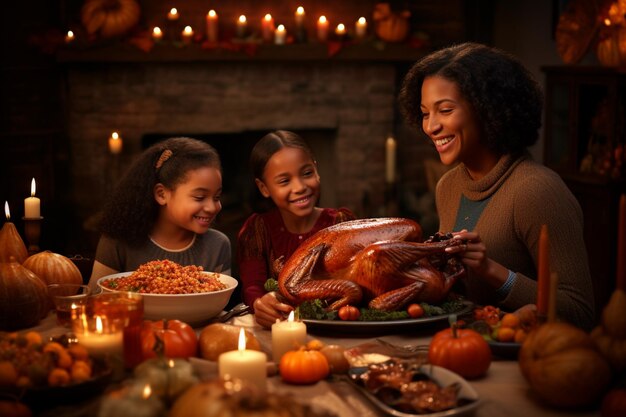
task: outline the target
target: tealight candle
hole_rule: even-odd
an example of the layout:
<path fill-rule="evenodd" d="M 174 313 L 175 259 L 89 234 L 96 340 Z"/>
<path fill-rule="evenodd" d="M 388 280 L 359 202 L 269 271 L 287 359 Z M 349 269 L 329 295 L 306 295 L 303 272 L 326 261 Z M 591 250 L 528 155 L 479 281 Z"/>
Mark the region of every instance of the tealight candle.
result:
<path fill-rule="evenodd" d="M 262 30 L 262 38 L 264 42 L 270 42 L 275 35 L 275 29 L 274 20 L 272 16 L 268 12 L 264 17 L 261 24 Z"/>
<path fill-rule="evenodd" d="M 317 34 L 318 40 L 323 42 L 327 40 L 328 37 L 329 23 L 327 19 L 323 14 L 322 16 L 320 16 L 317 22 Z"/>
<path fill-rule="evenodd" d="M 194 32 L 191 26 L 185 26 L 181 34 L 183 42 L 186 44 L 192 43 Z"/>
<path fill-rule="evenodd" d="M 163 33 L 161 29 L 157 26 L 158 27 L 154 27 L 152 31 L 152 37 L 155 42 L 159 42 L 162 38 L 163 37 Z"/>
<path fill-rule="evenodd" d="M 272 350 L 273 358 L 275 363 L 279 363 L 280 359 L 286 352 L 297 349 L 301 346 L 305 345 L 307 336 L 305 323 L 301 322 L 296 322 L 294 319 L 294 312 L 292 311 L 286 321 L 278 321 L 271 326 Z"/>
<path fill-rule="evenodd" d="M 222 353 L 218 358 L 219 376 L 224 379 L 238 379 L 245 380 L 256 386 L 262 392 L 266 392 L 267 366 L 267 358 L 265 353 L 253 350 L 246 350 L 246 344 L 245 331 L 241 327 L 238 342 L 238 350 Z"/>
<path fill-rule="evenodd" d="M 25 212 L 24 217 L 30 219 L 35 219 L 40 217 L 40 198 L 35 197 L 36 189 L 36 185 L 34 177 L 31 183 L 31 196 L 24 200 Z"/>
<path fill-rule="evenodd" d="M 396 140 L 391 136 L 389 136 L 386 141 L 385 147 L 386 159 L 386 173 L 385 177 L 387 183 L 392 184 L 395 180 L 395 174 L 396 152 Z"/>
<path fill-rule="evenodd" d="M 179 14 L 176 8 L 171 8 L 169 12 L 168 13 L 167 19 L 171 21 L 175 21 L 179 19 Z"/>
<path fill-rule="evenodd" d="M 218 42 L 218 16 L 215 10 L 210 10 L 206 17 L 206 34 L 208 42 Z"/>
<path fill-rule="evenodd" d="M 279 25 L 275 31 L 275 44 L 277 45 L 281 45 L 285 44 L 286 40 L 286 30 L 283 24 Z"/>
<path fill-rule="evenodd" d="M 108 142 L 109 150 L 111 154 L 120 154 L 122 150 L 123 146 L 123 141 L 122 139 L 117 132 L 113 132 L 109 138 Z"/>
<path fill-rule="evenodd" d="M 247 19 L 245 15 L 240 15 L 237 21 L 237 37 L 242 38 L 246 37 L 247 27 Z"/>
<path fill-rule="evenodd" d="M 74 35 L 73 31 L 69 30 L 66 35 L 65 38 L 65 43 L 70 43 L 75 39 L 75 35 Z"/>
<path fill-rule="evenodd" d="M 90 329 L 93 324 L 88 323 L 89 320 L 84 312 L 80 318 L 85 324 L 82 331 L 76 331 L 76 327 L 74 327 L 76 336 L 80 344 L 84 346 L 91 355 L 95 357 L 103 357 L 108 355 L 115 356 L 119 358 L 123 357 L 123 336 L 122 329 L 106 329 L 103 320 L 100 316 L 94 316 L 95 330 Z"/>
<path fill-rule="evenodd" d="M 357 39 L 361 39 L 365 37 L 367 33 L 367 22 L 365 18 L 366 17 L 360 17 L 357 21 L 355 27 L 355 32 Z"/>

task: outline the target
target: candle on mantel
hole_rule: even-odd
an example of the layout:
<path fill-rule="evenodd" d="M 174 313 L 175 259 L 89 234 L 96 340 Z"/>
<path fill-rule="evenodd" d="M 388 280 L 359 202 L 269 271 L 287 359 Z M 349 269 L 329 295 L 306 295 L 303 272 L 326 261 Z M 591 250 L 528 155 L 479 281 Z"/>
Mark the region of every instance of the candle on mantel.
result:
<path fill-rule="evenodd" d="M 218 16 L 215 10 L 210 10 L 206 17 L 206 32 L 207 40 L 214 43 L 218 41 Z"/>
<path fill-rule="evenodd" d="M 266 392 L 267 366 L 267 358 L 265 353 L 258 351 L 246 349 L 246 342 L 245 331 L 241 327 L 238 342 L 238 350 L 226 352 L 219 355 L 218 360 L 219 376 L 224 379 L 239 379 L 247 381 L 257 386 L 261 392 Z"/>
<path fill-rule="evenodd" d="M 117 132 L 113 132 L 109 138 L 108 141 L 109 150 L 111 154 L 120 154 L 122 150 L 123 146 L 123 141 L 122 139 Z"/>
<path fill-rule="evenodd" d="M 541 227 L 538 244 L 537 291 L 537 301 L 536 299 L 537 313 L 539 316 L 546 317 L 548 310 L 550 283 L 549 250 L 549 238 L 547 225 L 543 224 Z"/>
<path fill-rule="evenodd" d="M 237 28 L 236 32 L 238 38 L 243 38 L 246 36 L 247 30 L 247 19 L 245 15 L 240 15 L 237 21 Z"/>
<path fill-rule="evenodd" d="M 167 19 L 171 21 L 175 21 L 179 19 L 180 16 L 176 8 L 171 8 L 169 12 L 168 13 Z"/>
<path fill-rule="evenodd" d="M 278 45 L 284 45 L 286 41 L 286 30 L 284 26 L 285 25 L 280 24 L 275 31 L 275 44 Z"/>
<path fill-rule="evenodd" d="M 339 23 L 336 28 L 335 31 L 336 36 L 340 39 L 342 39 L 345 37 L 347 32 L 346 31 L 345 25 L 343 23 Z"/>
<path fill-rule="evenodd" d="M 73 32 L 74 31 L 69 30 L 68 31 L 65 37 L 65 43 L 70 43 L 75 40 L 75 36 Z"/>
<path fill-rule="evenodd" d="M 396 148 L 396 140 L 390 135 L 386 140 L 385 146 L 386 162 L 386 173 L 385 178 L 387 183 L 391 184 L 395 182 Z"/>
<path fill-rule="evenodd" d="M 281 358 L 286 352 L 297 349 L 301 346 L 305 346 L 307 335 L 305 322 L 296 322 L 294 319 L 294 312 L 291 311 L 286 321 L 278 321 L 271 326 L 272 349 L 273 359 L 275 363 L 279 363 Z"/>
<path fill-rule="evenodd" d="M 10 220 L 10 213 L 8 201 L 5 201 L 5 206 L 4 206 L 6 218 L 6 222 L 0 230 L 0 245 L 8 250 L 0 251 L 0 262 L 10 262 L 12 257 L 14 262 L 23 263 L 29 255 L 25 244 L 15 226 Z"/>
<path fill-rule="evenodd" d="M 619 208 L 618 227 L 617 264 L 617 270 L 616 289 L 626 291 L 626 194 L 622 194 L 620 198 Z"/>
<path fill-rule="evenodd" d="M 328 36 L 329 27 L 329 23 L 327 19 L 323 14 L 322 16 L 320 16 L 317 22 L 317 36 L 319 41 L 324 42 L 327 40 Z"/>
<path fill-rule="evenodd" d="M 191 26 L 187 25 L 183 30 L 181 34 L 182 39 L 183 43 L 188 44 L 192 42 L 194 34 L 194 32 Z"/>
<path fill-rule="evenodd" d="M 357 39 L 362 39 L 366 36 L 367 32 L 367 22 L 365 18 L 366 17 L 360 17 L 357 21 L 355 25 L 355 32 Z"/>
<path fill-rule="evenodd" d="M 36 219 L 40 218 L 40 198 L 35 197 L 36 189 L 36 185 L 34 177 L 31 182 L 31 196 L 25 199 L 24 202 L 25 211 L 24 217 L 28 219 Z"/>
<path fill-rule="evenodd" d="M 264 17 L 261 23 L 262 33 L 262 38 L 264 42 L 268 43 L 272 41 L 273 37 L 275 37 L 275 27 L 274 20 L 271 14 L 267 13 Z"/>
<path fill-rule="evenodd" d="M 163 37 L 163 33 L 161 29 L 157 26 L 158 27 L 154 27 L 152 31 L 152 37 L 155 42 L 159 42 L 162 38 Z"/>
<path fill-rule="evenodd" d="M 306 16 L 304 8 L 300 6 L 296 8 L 295 16 L 296 30 L 304 30 L 305 28 L 305 16 Z"/>

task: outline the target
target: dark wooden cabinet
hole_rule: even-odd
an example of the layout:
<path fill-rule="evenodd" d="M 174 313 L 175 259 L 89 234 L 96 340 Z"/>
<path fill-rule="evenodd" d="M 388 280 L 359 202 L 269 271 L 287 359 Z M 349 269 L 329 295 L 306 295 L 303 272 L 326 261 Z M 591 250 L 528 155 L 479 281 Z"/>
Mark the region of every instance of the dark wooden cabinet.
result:
<path fill-rule="evenodd" d="M 623 152 L 626 142 L 626 74 L 610 68 L 594 67 L 561 66 L 542 68 L 546 75 L 546 105 L 544 139 L 544 163 L 560 174 L 580 203 L 584 216 L 585 225 L 584 232 L 594 286 L 596 306 L 598 316 L 614 288 L 617 250 L 617 228 L 619 196 L 626 191 L 626 159 Z"/>

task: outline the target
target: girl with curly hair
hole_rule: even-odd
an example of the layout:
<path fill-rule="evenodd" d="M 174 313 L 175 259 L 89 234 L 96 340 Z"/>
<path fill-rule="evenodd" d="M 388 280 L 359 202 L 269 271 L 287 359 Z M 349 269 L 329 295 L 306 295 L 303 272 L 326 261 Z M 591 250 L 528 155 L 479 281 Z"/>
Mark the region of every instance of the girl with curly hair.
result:
<path fill-rule="evenodd" d="M 207 271 L 220 271 L 225 274 L 230 274 L 231 266 L 230 242 L 224 233 L 211 228 L 211 224 L 221 209 L 222 176 L 220 159 L 215 149 L 206 143 L 195 139 L 181 137 L 168 139 L 153 145 L 142 153 L 129 168 L 106 203 L 100 225 L 102 234 L 96 250 L 95 260 L 89 284 L 94 290 L 100 277 L 119 272 L 132 271 L 148 261 L 167 259 L 183 265 L 200 265 Z"/>
<path fill-rule="evenodd" d="M 407 121 L 423 130 L 433 143 L 444 165 L 456 165 L 441 178 L 436 187 L 436 203 L 440 221 L 439 231 L 452 231 L 467 243 L 448 250 L 460 253 L 469 273 L 464 283 L 468 298 L 480 304 L 499 305 L 508 311 L 535 304 L 537 291 L 537 259 L 540 230 L 543 224 L 547 225 L 550 238 L 550 267 L 558 276 L 557 313 L 561 318 L 585 329 L 592 328 L 594 321 L 594 304 L 592 284 L 583 236 L 583 217 L 580 205 L 560 177 L 550 169 L 532 160 L 527 148 L 537 142 L 541 121 L 543 96 L 539 86 L 530 73 L 515 57 L 498 49 L 474 43 L 464 43 L 431 53 L 416 63 L 405 77 L 400 95 L 401 106 Z"/>

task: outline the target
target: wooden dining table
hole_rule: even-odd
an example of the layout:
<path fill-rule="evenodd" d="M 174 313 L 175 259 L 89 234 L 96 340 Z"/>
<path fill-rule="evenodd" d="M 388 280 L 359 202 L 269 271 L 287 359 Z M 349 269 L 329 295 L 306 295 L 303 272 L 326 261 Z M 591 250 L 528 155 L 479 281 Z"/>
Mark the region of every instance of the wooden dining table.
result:
<path fill-rule="evenodd" d="M 486 376 L 468 381 L 478 394 L 479 404 L 472 415 L 479 417 L 562 417 L 570 416 L 583 417 L 600 416 L 599 406 L 577 409 L 557 409 L 543 404 L 532 392 L 522 374 L 516 358 L 501 358 L 495 355 Z M 339 417 L 382 417 L 387 415 L 369 400 L 350 383 L 339 378 L 330 378 L 311 385 L 291 385 L 282 381 L 277 374 L 268 378 L 268 391 L 279 393 L 287 393 L 313 406 L 332 411 Z M 380 339 L 399 346 L 427 346 L 435 332 L 445 326 L 445 323 L 430 323 L 426 325 L 404 326 L 400 328 L 393 326 L 383 330 L 380 326 L 373 329 L 365 326 L 362 331 L 347 330 L 308 329 L 307 339 L 318 339 L 327 344 L 337 344 L 349 348 Z M 98 404 L 102 394 L 97 393 L 91 398 L 77 398 L 75 403 L 37 407 L 35 415 L 43 417 L 72 417 L 97 416 Z M 256 336 L 263 350 L 271 356 L 271 331 L 256 324 L 252 314 L 231 318 L 228 323 L 246 328 Z M 67 328 L 59 327 L 56 323 L 54 315 L 50 315 L 30 330 L 37 330 L 45 337 L 57 336 L 69 332 Z M 200 365 L 200 372 L 209 377 L 216 366 L 204 360 L 196 360 Z M 195 328 L 199 334 L 204 326 L 199 326 Z"/>

